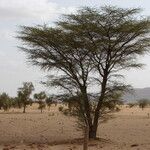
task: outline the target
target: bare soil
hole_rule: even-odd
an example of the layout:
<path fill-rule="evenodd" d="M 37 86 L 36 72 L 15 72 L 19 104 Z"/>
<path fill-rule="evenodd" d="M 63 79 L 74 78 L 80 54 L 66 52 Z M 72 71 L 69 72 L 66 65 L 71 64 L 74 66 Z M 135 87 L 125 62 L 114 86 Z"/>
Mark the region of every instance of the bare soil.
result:
<path fill-rule="evenodd" d="M 68 117 L 61 114 L 58 110 L 59 105 L 51 107 L 49 112 L 47 108 L 41 115 L 40 110 L 37 109 L 38 105 L 34 105 L 28 107 L 25 114 L 23 114 L 21 109 L 12 109 L 8 112 L 0 111 L 0 150 L 82 150 L 83 145 L 82 138 L 82 132 L 76 129 L 76 119 L 72 117 Z M 146 108 L 143 110 L 137 107 L 131 108 L 126 108 L 126 106 L 122 106 L 121 111 L 113 114 L 113 118 L 109 120 L 105 123 L 99 125 L 98 132 L 98 140 L 94 141 L 89 141 L 89 150 L 142 150 L 150 150 L 150 119 L 147 114 L 150 113 L 150 108 Z"/>

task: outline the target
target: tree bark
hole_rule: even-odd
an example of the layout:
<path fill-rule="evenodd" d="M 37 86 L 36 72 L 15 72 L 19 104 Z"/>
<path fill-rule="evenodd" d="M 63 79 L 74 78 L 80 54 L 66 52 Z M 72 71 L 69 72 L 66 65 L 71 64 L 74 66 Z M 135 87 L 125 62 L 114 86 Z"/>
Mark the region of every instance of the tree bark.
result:
<path fill-rule="evenodd" d="M 84 104 L 83 103 L 84 107 L 85 110 L 84 109 L 83 112 L 85 111 L 86 114 L 86 118 L 88 123 L 89 128 L 93 127 L 92 126 L 92 123 L 91 110 L 88 98 L 87 94 L 87 90 L 86 87 L 82 87 L 84 88 L 81 88 L 82 96 L 83 94 L 83 98 L 84 102 L 83 100 Z"/>
<path fill-rule="evenodd" d="M 102 84 L 101 87 L 101 95 L 98 102 L 97 107 L 95 111 L 93 123 L 92 127 L 90 129 L 89 134 L 89 138 L 97 139 L 96 138 L 97 130 L 98 126 L 98 122 L 100 117 L 100 110 L 102 106 L 105 95 L 107 82 L 108 73 L 106 69 L 105 71 Z"/>
<path fill-rule="evenodd" d="M 96 139 L 97 127 L 98 126 L 93 127 L 95 126 L 91 126 L 90 128 L 89 126 L 89 139 Z"/>
<path fill-rule="evenodd" d="M 89 134 L 89 127 L 90 126 L 86 125 L 84 131 L 85 129 L 84 134 L 84 139 L 83 150 L 88 150 L 88 146 Z"/>

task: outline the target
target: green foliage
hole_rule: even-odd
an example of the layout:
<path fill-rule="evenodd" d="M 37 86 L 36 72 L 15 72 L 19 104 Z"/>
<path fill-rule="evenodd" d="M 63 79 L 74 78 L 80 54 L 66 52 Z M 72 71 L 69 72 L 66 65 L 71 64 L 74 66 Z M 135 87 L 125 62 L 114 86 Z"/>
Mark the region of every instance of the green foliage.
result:
<path fill-rule="evenodd" d="M 3 107 L 4 111 L 5 111 L 9 110 L 10 106 L 11 108 L 12 102 L 9 96 L 7 95 L 9 94 L 3 93 L 0 95 L 0 108 L 2 109 Z"/>
<path fill-rule="evenodd" d="M 44 100 L 45 98 L 46 100 L 46 96 L 45 92 L 42 92 L 34 94 L 34 98 L 40 101 Z"/>
<path fill-rule="evenodd" d="M 26 106 L 30 104 L 31 102 L 30 96 L 34 90 L 34 86 L 33 86 L 32 82 L 24 82 L 23 85 L 24 86 L 18 89 L 18 98 L 19 100 L 18 101 L 22 103 L 20 104 L 22 104 L 24 108 L 23 113 L 25 113 L 25 110 Z"/>
<path fill-rule="evenodd" d="M 108 92 L 110 93 L 106 95 L 108 96 L 106 96 L 104 101 L 103 104 L 104 109 L 105 107 L 109 109 L 110 110 L 115 111 L 117 109 L 118 111 L 118 105 L 122 105 L 123 103 L 122 97 L 123 93 L 123 92 L 121 89 L 119 92 L 118 87 L 115 92 L 115 89 L 113 89 L 113 92 Z"/>
<path fill-rule="evenodd" d="M 41 101 L 39 101 L 39 105 L 38 109 L 40 109 L 42 114 L 43 110 L 43 108 L 44 110 L 46 106 L 45 102 Z"/>
<path fill-rule="evenodd" d="M 138 101 L 138 104 L 141 109 L 142 107 L 142 111 L 148 104 L 149 106 L 150 102 L 148 99 L 142 99 Z"/>
<path fill-rule="evenodd" d="M 13 109 L 14 108 L 21 108 L 22 106 L 21 100 L 17 97 L 12 97 L 11 100 Z"/>
<path fill-rule="evenodd" d="M 112 108 L 116 102 L 107 100 L 108 95 L 113 95 L 114 89 L 123 89 L 124 86 L 120 85 L 120 79 L 121 75 L 118 75 L 118 72 L 125 69 L 136 68 L 141 68 L 142 64 L 138 63 L 137 58 L 149 51 L 150 44 L 150 22 L 149 18 L 137 17 L 137 14 L 141 11 L 138 9 L 126 9 L 107 6 L 99 9 L 85 7 L 81 9 L 75 14 L 64 15 L 62 20 L 58 21 L 54 27 L 50 27 L 46 25 L 33 27 L 23 26 L 18 36 L 19 39 L 24 43 L 25 47 L 21 47 L 21 51 L 25 52 L 30 63 L 39 67 L 44 70 L 53 71 L 60 71 L 57 75 L 50 74 L 46 83 L 47 86 L 52 86 L 59 87 L 67 93 L 74 95 L 80 93 L 81 96 L 79 105 L 80 105 L 79 110 L 83 120 L 89 125 L 91 134 L 90 136 L 97 136 L 91 132 L 97 132 L 98 121 L 102 115 L 101 114 L 106 103 Z M 98 96 L 95 108 L 93 111 L 91 108 L 91 100 L 88 96 L 88 91 L 93 84 L 97 86 L 98 92 Z"/>
<path fill-rule="evenodd" d="M 46 103 L 50 111 L 50 108 L 53 102 L 52 100 L 52 96 L 51 98 L 50 96 L 46 98 Z"/>
<path fill-rule="evenodd" d="M 41 114 L 44 108 L 45 109 L 46 106 L 45 101 L 45 100 L 47 97 L 45 92 L 42 92 L 34 94 L 34 98 L 38 101 L 39 107 L 37 108 L 41 110 Z"/>

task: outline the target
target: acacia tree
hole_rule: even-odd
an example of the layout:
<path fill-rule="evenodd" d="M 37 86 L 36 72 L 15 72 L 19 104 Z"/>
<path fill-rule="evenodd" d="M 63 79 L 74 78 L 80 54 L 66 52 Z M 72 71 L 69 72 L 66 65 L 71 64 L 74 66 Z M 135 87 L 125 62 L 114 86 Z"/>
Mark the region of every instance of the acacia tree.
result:
<path fill-rule="evenodd" d="M 18 98 L 21 103 L 22 103 L 23 107 L 23 113 L 25 113 L 26 106 L 30 104 L 31 98 L 30 100 L 30 96 L 34 90 L 34 86 L 33 86 L 32 82 L 24 82 L 23 85 L 23 87 L 18 88 Z"/>
<path fill-rule="evenodd" d="M 66 90 L 73 95 L 80 95 L 80 99 L 79 104 L 82 115 L 89 128 L 89 138 L 96 138 L 96 134 L 99 120 L 101 117 L 101 112 L 103 104 L 109 95 L 116 91 L 123 90 L 126 86 L 120 83 L 117 79 L 122 76 L 117 74 L 120 70 L 134 68 L 139 68 L 143 65 L 137 62 L 137 57 L 146 53 L 149 49 L 149 28 L 150 22 L 148 18 L 135 17 L 141 11 L 138 9 L 125 9 L 113 7 L 103 7 L 99 9 L 89 8 L 84 8 L 80 10 L 75 14 L 71 14 L 63 16 L 63 19 L 56 23 L 56 27 L 50 27 L 45 25 L 32 27 L 24 26 L 22 27 L 18 37 L 27 46 L 19 48 L 26 53 L 26 54 L 30 62 L 34 65 L 39 66 L 42 70 L 47 70 L 52 74 L 55 70 L 60 72 L 56 75 L 50 76 L 49 80 L 50 86 L 58 86 Z M 94 112 L 94 116 L 90 99 L 88 96 L 88 92 L 93 83 L 97 83 L 98 94 L 98 98 Z"/>
<path fill-rule="evenodd" d="M 46 104 L 45 106 L 45 100 L 47 96 L 46 96 L 45 92 L 39 92 L 41 93 L 36 93 L 35 92 L 34 97 L 37 101 L 38 99 L 39 107 L 38 107 L 41 111 L 42 114 L 44 107 L 45 109 Z"/>

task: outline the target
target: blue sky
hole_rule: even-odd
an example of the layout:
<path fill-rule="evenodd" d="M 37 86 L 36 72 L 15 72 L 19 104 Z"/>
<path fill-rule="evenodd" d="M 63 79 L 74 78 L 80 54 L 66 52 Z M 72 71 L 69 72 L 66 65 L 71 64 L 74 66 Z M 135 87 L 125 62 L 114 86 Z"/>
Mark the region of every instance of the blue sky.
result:
<path fill-rule="evenodd" d="M 22 82 L 27 81 L 31 81 L 34 83 L 35 87 L 38 91 L 46 89 L 38 83 L 43 79 L 46 74 L 35 67 L 30 66 L 26 62 L 25 55 L 19 51 L 17 47 L 20 43 L 15 37 L 16 35 L 16 31 L 19 30 L 19 25 L 32 25 L 47 23 L 51 24 L 59 18 L 61 14 L 75 12 L 76 9 L 83 6 L 88 6 L 97 7 L 106 5 L 110 5 L 128 8 L 129 7 L 133 8 L 134 7 L 141 7 L 143 10 L 142 15 L 150 15 L 150 1 L 146 0 L 0 0 L 0 93 L 5 91 L 12 96 L 16 95 L 17 88 L 21 86 Z M 132 70 L 124 73 L 126 78 L 126 82 L 133 85 L 135 87 L 150 87 L 150 56 L 146 56 L 140 59 L 142 63 L 143 61 L 146 65 L 143 70 Z"/>

